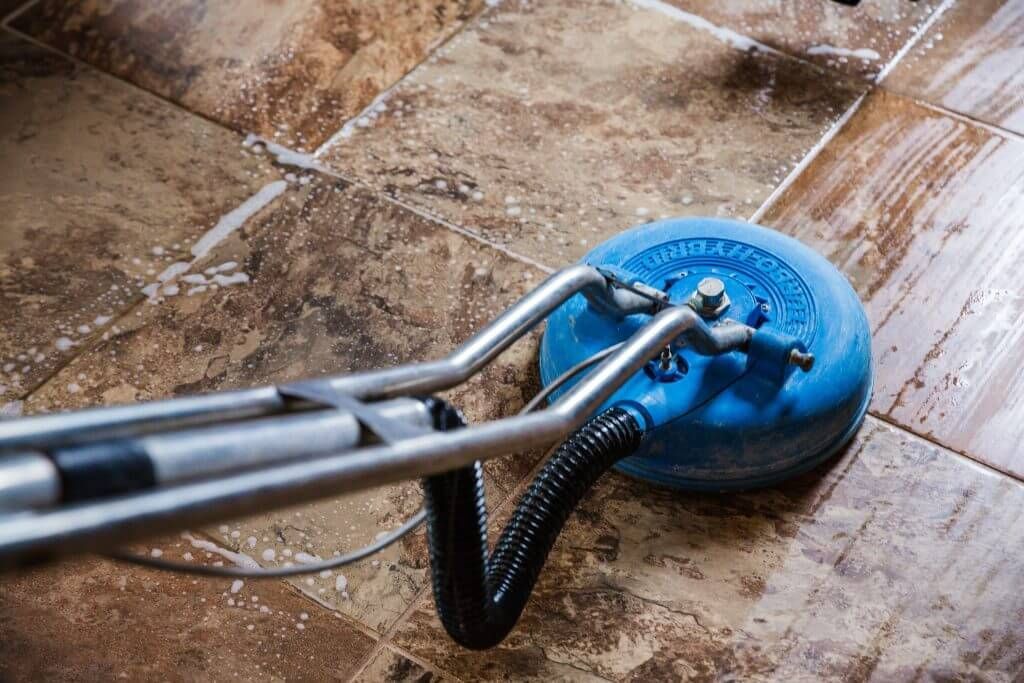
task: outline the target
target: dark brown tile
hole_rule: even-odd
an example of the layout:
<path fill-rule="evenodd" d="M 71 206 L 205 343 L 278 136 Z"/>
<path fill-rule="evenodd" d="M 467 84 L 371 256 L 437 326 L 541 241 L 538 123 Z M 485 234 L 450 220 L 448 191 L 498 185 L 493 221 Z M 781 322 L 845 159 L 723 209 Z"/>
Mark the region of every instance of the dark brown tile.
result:
<path fill-rule="evenodd" d="M 873 411 L 1016 476 L 1024 476 L 1024 463 L 1017 445 L 1024 437 L 1024 352 L 1020 343 L 1024 306 L 1018 271 L 1024 259 L 1024 238 L 1020 218 L 1024 205 L 1024 144 L 913 104 L 896 96 L 880 93 L 873 97 L 768 213 L 764 222 L 794 235 L 823 253 L 847 274 L 866 305 L 874 334 L 875 383 Z"/>
<path fill-rule="evenodd" d="M 491 10 L 400 83 L 378 112 L 362 118 L 321 157 L 337 170 L 555 268 L 571 262 L 599 242 L 634 224 L 665 215 L 750 215 L 858 96 L 857 88 L 789 58 L 741 51 L 707 33 L 653 11 L 606 0 L 572 0 L 555 4 L 511 0 Z"/>
<path fill-rule="evenodd" d="M 829 68 L 867 78 L 876 77 L 916 34 L 935 10 L 942 4 L 941 0 L 866 0 L 854 8 L 829 0 L 793 0 L 770 2 L 759 0 L 735 0 L 715 3 L 702 0 L 666 0 L 670 4 L 787 53 Z"/>
<path fill-rule="evenodd" d="M 1021 57 L 1024 52 L 1024 3 L 1020 0 L 978 0 L 971 2 L 958 2 L 924 35 L 919 43 L 884 81 L 885 87 L 947 108 L 1019 133 L 1024 133 L 1024 70 Z"/>
<path fill-rule="evenodd" d="M 483 653 L 459 649 L 445 635 L 427 599 L 394 637 L 401 647 L 464 680 L 766 680 L 789 681 L 944 680 L 1014 680 L 1024 674 L 1024 634 L 1019 621 L 1024 608 L 1016 559 L 1024 549 L 1019 509 L 1024 493 L 1021 484 L 872 418 L 837 462 L 777 489 L 724 496 L 686 494 L 656 489 L 614 474 L 603 479 L 570 521 L 551 556 L 519 625 L 500 647 Z"/>
<path fill-rule="evenodd" d="M 482 0 L 307 0 L 285 3 L 270 0 L 206 3 L 199 0 L 158 7 L 144 0 L 102 0 L 98 2 L 43 0 L 15 22 L 16 28 L 92 64 L 237 130 L 271 136 L 294 148 L 313 149 L 427 55 L 429 51 L 457 29 L 482 5 Z"/>
<path fill-rule="evenodd" d="M 5 219 L 0 238 L 0 392 L 0 403 L 22 397 L 91 339 L 109 328 L 109 323 L 143 297 L 139 290 L 172 262 L 188 257 L 195 240 L 264 184 L 278 177 L 269 164 L 244 154 L 238 136 L 96 72 L 8 35 L 0 40 L 0 211 Z"/>
<path fill-rule="evenodd" d="M 148 680 L 175 681 L 224 680 L 343 680 L 354 674 L 374 645 L 372 638 L 331 613 L 321 609 L 280 581 L 245 582 L 235 593 L 231 579 L 208 579 L 141 569 L 98 559 L 82 559 L 43 569 L 4 575 L 0 584 L 0 678 L 6 681 L 43 681 Z M 220 559 L 196 549 L 182 539 L 172 537 L 135 550 L 140 553 L 160 549 L 164 557 L 180 561 L 186 552 L 190 561 L 209 562 Z"/>
<path fill-rule="evenodd" d="M 442 357 L 540 280 L 544 274 L 468 238 L 340 181 L 313 174 L 298 178 L 274 204 L 221 244 L 207 263 L 235 262 L 250 282 L 219 291 L 181 281 L 179 294 L 117 321 L 120 332 L 70 364 L 26 401 L 27 411 L 149 399 L 271 383 Z M 256 517 L 212 530 L 222 542 L 272 566 L 293 561 L 300 551 L 325 558 L 367 544 L 381 531 L 398 525 L 417 510 L 422 499 L 417 481 L 405 483 Z M 427 560 L 422 530 L 381 554 L 329 575 L 294 579 L 294 584 L 317 601 L 341 611 L 382 633 L 403 613 L 425 581 Z M 536 389 L 536 337 L 528 338 L 500 357 L 482 376 L 447 394 L 474 421 L 515 413 Z M 488 467 L 489 503 L 498 503 L 536 461 L 538 453 L 506 457 L 500 466 Z M 73 394 L 66 389 L 72 381 L 80 388 Z"/>
<path fill-rule="evenodd" d="M 0 20 L 6 19 L 9 16 L 16 10 L 28 4 L 30 4 L 31 0 L 0 0 Z"/>
<path fill-rule="evenodd" d="M 357 675 L 354 681 L 362 681 L 376 683 L 384 682 L 391 683 L 434 683 L 445 680 L 441 675 L 413 661 L 390 646 L 385 646 L 374 658 L 366 668 Z"/>

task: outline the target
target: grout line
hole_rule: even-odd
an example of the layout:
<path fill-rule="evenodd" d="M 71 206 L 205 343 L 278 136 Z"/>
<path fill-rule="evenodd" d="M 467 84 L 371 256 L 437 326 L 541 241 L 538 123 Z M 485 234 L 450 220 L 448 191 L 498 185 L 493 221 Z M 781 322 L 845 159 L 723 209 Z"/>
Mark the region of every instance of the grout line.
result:
<path fill-rule="evenodd" d="M 10 28 L 9 24 L 31 9 L 35 5 L 39 4 L 42 0 L 29 0 L 29 1 L 16 8 L 0 21 L 0 26 L 1 26 L 15 32 L 15 30 Z"/>
<path fill-rule="evenodd" d="M 387 200 L 419 216 L 437 223 L 459 234 L 479 242 L 506 255 L 511 258 L 541 271 L 546 274 L 551 274 L 559 269 L 549 266 L 492 241 L 466 228 L 460 226 L 428 210 L 418 207 L 398 198 L 386 194 L 382 192 L 377 192 Z M 364 184 L 358 183 L 368 189 L 373 190 Z"/>
<path fill-rule="evenodd" d="M 367 105 L 359 112 L 343 123 L 340 129 L 325 140 L 312 154 L 313 158 L 320 159 L 323 154 L 340 145 L 342 141 L 351 138 L 359 121 L 368 116 L 381 104 L 389 100 L 394 91 L 410 76 L 426 62 L 424 61 L 419 64 L 397 81 L 382 91 Z"/>
<path fill-rule="evenodd" d="M 742 51 L 756 50 L 777 56 L 795 59 L 806 64 L 810 64 L 820 70 L 820 66 L 807 61 L 797 56 L 786 54 L 775 48 L 728 28 L 717 25 L 702 17 L 668 4 L 662 0 L 628 0 L 630 4 L 640 8 L 651 10 L 678 22 L 686 24 L 691 27 L 710 34 L 720 41 Z"/>
<path fill-rule="evenodd" d="M 0 27 L 30 43 L 53 54 L 57 55 L 82 68 L 86 69 L 104 79 L 140 93 L 145 97 L 152 98 L 190 117 L 204 121 L 241 138 L 245 137 L 244 133 L 234 128 L 225 122 L 214 118 L 200 111 L 189 109 L 179 102 L 147 89 L 126 78 L 121 77 L 59 49 L 47 43 L 8 24 L 12 16 L 0 24 Z M 42 0 L 33 0 L 34 3 Z M 22 8 L 19 12 L 28 8 Z"/>
<path fill-rule="evenodd" d="M 435 673 L 442 674 L 446 680 L 449 679 L 457 683 L 461 683 L 461 679 L 456 677 L 448 671 L 427 660 L 408 651 L 408 650 L 397 645 L 393 641 L 388 641 L 386 646 L 402 656 L 419 665 Z"/>
<path fill-rule="evenodd" d="M 251 133 L 247 138 L 264 145 L 279 165 L 301 168 L 343 181 L 360 188 L 385 201 L 396 205 L 418 216 L 495 250 L 515 260 L 548 274 L 554 273 L 557 269 L 542 263 L 490 240 L 477 233 L 452 222 L 442 216 L 381 191 L 358 178 L 350 177 L 338 171 L 320 164 L 305 163 L 312 156 L 291 150 L 277 143 L 270 143 Z M 302 159 L 304 163 L 295 163 L 288 161 L 291 154 L 297 159 Z"/>
<path fill-rule="evenodd" d="M 358 679 L 375 660 L 379 654 L 383 652 L 387 644 L 386 644 L 383 638 L 379 638 L 374 642 L 373 646 L 360 662 L 353 672 L 346 680 L 350 682 Z"/>
<path fill-rule="evenodd" d="M 880 85 L 882 82 L 903 59 L 918 43 L 924 35 L 939 19 L 949 9 L 955 4 L 957 0 L 944 0 L 934 12 L 921 25 L 912 37 L 903 46 L 875 78 L 873 82 Z"/>
<path fill-rule="evenodd" d="M 859 109 L 871 91 L 869 90 L 858 97 L 850 107 L 839 117 L 822 137 L 774 190 L 755 212 L 748 218 L 748 222 L 755 223 L 761 220 L 767 211 L 793 184 L 797 179 L 817 157 L 820 153 L 834 138 Z"/>
<path fill-rule="evenodd" d="M 933 437 L 921 434 L 909 428 L 890 417 L 872 410 L 868 414 L 874 419 L 884 423 L 895 429 L 927 443 L 958 458 L 962 459 L 975 466 L 995 474 L 1012 480 L 1019 485 L 1024 486 L 1024 478 L 1018 476 L 993 464 L 983 461 L 976 457 L 952 448 Z"/>
<path fill-rule="evenodd" d="M 973 117 L 930 102 L 889 90 L 883 86 L 882 89 L 893 96 L 910 100 L 917 105 L 931 111 L 957 120 L 1010 140 L 1024 142 L 1024 133 L 1019 133 Z"/>
<path fill-rule="evenodd" d="M 370 115 L 378 105 L 389 100 L 393 93 L 411 77 L 416 72 L 425 67 L 433 57 L 474 26 L 480 22 L 482 16 L 487 14 L 489 10 L 501 4 L 502 0 L 487 0 L 476 14 L 466 21 L 446 38 L 427 52 L 422 59 L 408 70 L 393 83 L 382 91 L 368 104 L 359 112 L 344 122 L 339 130 L 330 136 L 316 148 L 312 154 L 313 158 L 318 159 L 324 154 L 351 137 L 358 125 L 359 120 Z"/>

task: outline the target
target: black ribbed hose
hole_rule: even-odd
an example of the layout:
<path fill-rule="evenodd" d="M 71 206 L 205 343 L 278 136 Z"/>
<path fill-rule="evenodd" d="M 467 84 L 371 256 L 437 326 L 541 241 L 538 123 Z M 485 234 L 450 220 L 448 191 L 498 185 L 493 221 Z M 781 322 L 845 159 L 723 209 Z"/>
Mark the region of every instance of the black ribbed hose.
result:
<path fill-rule="evenodd" d="M 516 624 L 551 549 L 567 519 L 589 489 L 617 461 L 634 453 L 642 438 L 642 430 L 633 417 L 621 408 L 611 408 L 587 423 L 558 448 L 526 491 L 501 535 L 492 554 L 488 553 L 486 507 L 481 463 L 427 478 L 423 482 L 434 597 L 440 619 L 449 635 L 462 646 L 476 651 L 498 645 Z"/>

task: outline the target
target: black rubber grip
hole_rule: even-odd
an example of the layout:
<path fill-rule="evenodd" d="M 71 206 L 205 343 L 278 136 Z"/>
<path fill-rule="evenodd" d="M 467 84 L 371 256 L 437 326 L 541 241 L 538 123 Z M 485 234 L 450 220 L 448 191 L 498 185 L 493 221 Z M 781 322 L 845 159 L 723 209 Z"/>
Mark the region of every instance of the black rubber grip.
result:
<path fill-rule="evenodd" d="M 141 490 L 155 486 L 156 480 L 152 461 L 136 442 L 129 440 L 121 440 L 88 445 L 75 446 L 54 450 L 49 454 L 56 466 L 62 480 L 63 500 L 70 502 L 86 500 Z"/>

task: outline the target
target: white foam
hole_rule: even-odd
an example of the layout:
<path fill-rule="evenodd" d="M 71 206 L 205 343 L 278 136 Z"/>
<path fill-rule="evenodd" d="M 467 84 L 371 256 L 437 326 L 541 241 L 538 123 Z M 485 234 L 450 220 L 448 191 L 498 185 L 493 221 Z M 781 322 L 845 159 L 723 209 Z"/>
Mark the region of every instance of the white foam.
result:
<path fill-rule="evenodd" d="M 283 180 L 278 180 L 265 185 L 255 194 L 235 209 L 221 217 L 217 224 L 203 235 L 192 247 L 190 251 L 196 259 L 203 258 L 217 245 L 243 225 L 250 218 L 283 193 L 287 188 L 287 182 Z"/>
<path fill-rule="evenodd" d="M 810 47 L 807 51 L 807 55 L 823 55 L 852 58 L 873 61 L 881 59 L 880 54 L 875 50 L 868 48 L 851 49 L 833 46 L 825 44 L 821 44 Z"/>
<path fill-rule="evenodd" d="M 347 577 L 343 574 L 339 573 L 336 578 L 335 583 L 335 589 L 340 593 L 344 593 L 348 585 L 348 581 Z"/>
<path fill-rule="evenodd" d="M 230 593 L 235 594 L 240 592 L 244 586 L 244 581 L 240 579 L 235 579 L 232 583 L 230 587 Z"/>
<path fill-rule="evenodd" d="M 221 547 L 207 540 L 195 538 L 188 532 L 184 532 L 181 537 L 190 542 L 193 547 L 199 549 L 215 554 L 219 555 L 232 562 L 237 566 L 252 569 L 259 569 L 260 565 L 251 557 L 242 553 L 237 553 Z"/>
<path fill-rule="evenodd" d="M 240 272 L 229 275 L 218 274 L 213 276 L 212 281 L 220 286 L 225 287 L 237 284 L 241 284 L 248 283 L 250 279 L 247 273 Z"/>
<path fill-rule="evenodd" d="M 55 342 L 55 347 L 60 351 L 66 351 L 70 349 L 74 346 L 74 342 L 69 338 L 64 336 L 58 338 Z"/>
<path fill-rule="evenodd" d="M 670 18 L 711 34 L 715 38 L 735 48 L 745 51 L 750 51 L 754 50 L 779 55 L 779 51 L 730 29 L 718 26 L 703 18 L 680 9 L 660 0 L 629 0 L 633 5 L 658 12 Z"/>
<path fill-rule="evenodd" d="M 273 155 L 279 164 L 312 170 L 325 170 L 317 161 L 314 155 L 295 151 L 277 143 L 254 134 L 248 134 L 243 142 L 243 146 L 251 147 L 257 144 L 263 145 L 267 151 Z"/>

